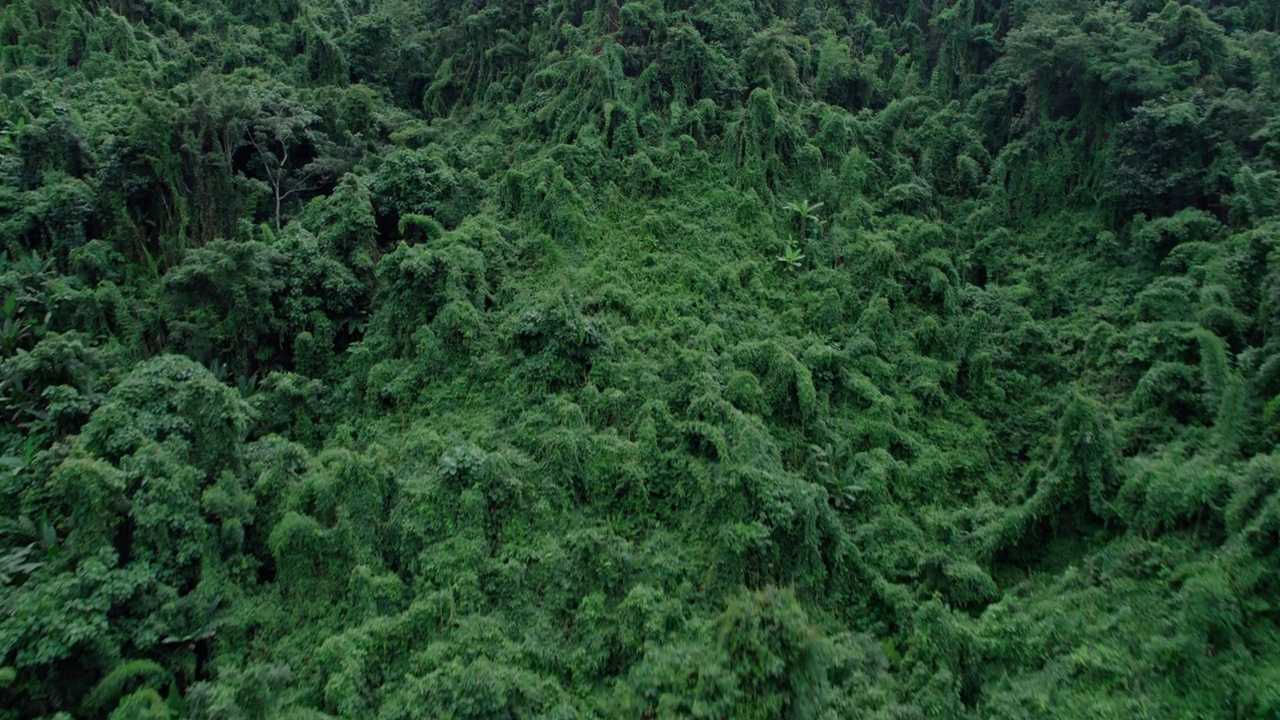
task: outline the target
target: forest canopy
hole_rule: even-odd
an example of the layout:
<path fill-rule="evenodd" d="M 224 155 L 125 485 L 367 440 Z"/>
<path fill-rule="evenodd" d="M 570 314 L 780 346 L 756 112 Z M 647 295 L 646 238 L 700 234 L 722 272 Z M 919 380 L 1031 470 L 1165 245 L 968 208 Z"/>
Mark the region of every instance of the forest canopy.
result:
<path fill-rule="evenodd" d="M 0 0 L 0 719 L 289 718 L 1280 718 L 1280 123 L 1280 4 L 1267 0 L 551 0 Z"/>

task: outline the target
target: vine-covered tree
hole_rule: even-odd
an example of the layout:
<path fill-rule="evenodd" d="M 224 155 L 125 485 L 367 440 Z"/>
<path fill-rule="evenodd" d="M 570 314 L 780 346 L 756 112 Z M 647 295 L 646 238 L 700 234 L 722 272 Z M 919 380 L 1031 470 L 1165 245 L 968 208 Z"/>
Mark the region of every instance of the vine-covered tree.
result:
<path fill-rule="evenodd" d="M 1269 717 L 1276 714 L 1280 399 L 1280 13 L 1268 0 L 972 0 L 418 3 L 407 0 L 12 0 L 0 3 L 0 718 L 572 718 Z"/>

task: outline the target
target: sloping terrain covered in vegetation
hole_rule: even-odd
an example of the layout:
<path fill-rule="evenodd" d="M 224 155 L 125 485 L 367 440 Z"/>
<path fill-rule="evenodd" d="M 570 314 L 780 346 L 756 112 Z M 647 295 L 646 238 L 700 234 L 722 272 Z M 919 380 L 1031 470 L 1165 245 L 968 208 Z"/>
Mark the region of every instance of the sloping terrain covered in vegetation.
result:
<path fill-rule="evenodd" d="M 0 718 L 1280 718 L 1280 5 L 1270 0 L 552 0 L 5 0 L 0 17 Z"/>

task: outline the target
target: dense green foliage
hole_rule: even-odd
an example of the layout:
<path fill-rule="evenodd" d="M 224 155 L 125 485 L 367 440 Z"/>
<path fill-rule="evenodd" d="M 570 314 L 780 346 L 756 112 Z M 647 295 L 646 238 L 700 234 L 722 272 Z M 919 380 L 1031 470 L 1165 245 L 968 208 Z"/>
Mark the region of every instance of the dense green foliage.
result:
<path fill-rule="evenodd" d="M 0 718 L 772 718 L 1077 717 L 1280 718 L 1280 109 L 1280 4 L 1267 0 L 895 0 L 442 2 L 438 0 L 5 0 L 0 17 Z"/>

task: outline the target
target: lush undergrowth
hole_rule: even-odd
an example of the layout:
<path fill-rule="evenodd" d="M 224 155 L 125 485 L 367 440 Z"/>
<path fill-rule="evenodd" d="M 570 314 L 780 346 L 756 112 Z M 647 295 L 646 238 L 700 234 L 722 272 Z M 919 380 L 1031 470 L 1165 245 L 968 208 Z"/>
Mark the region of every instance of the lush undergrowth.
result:
<path fill-rule="evenodd" d="M 10 0 L 0 16 L 0 718 L 553 718 L 1280 717 L 1280 97 L 1280 6 L 1266 0 L 849 0 L 444 3 L 401 0 Z"/>

